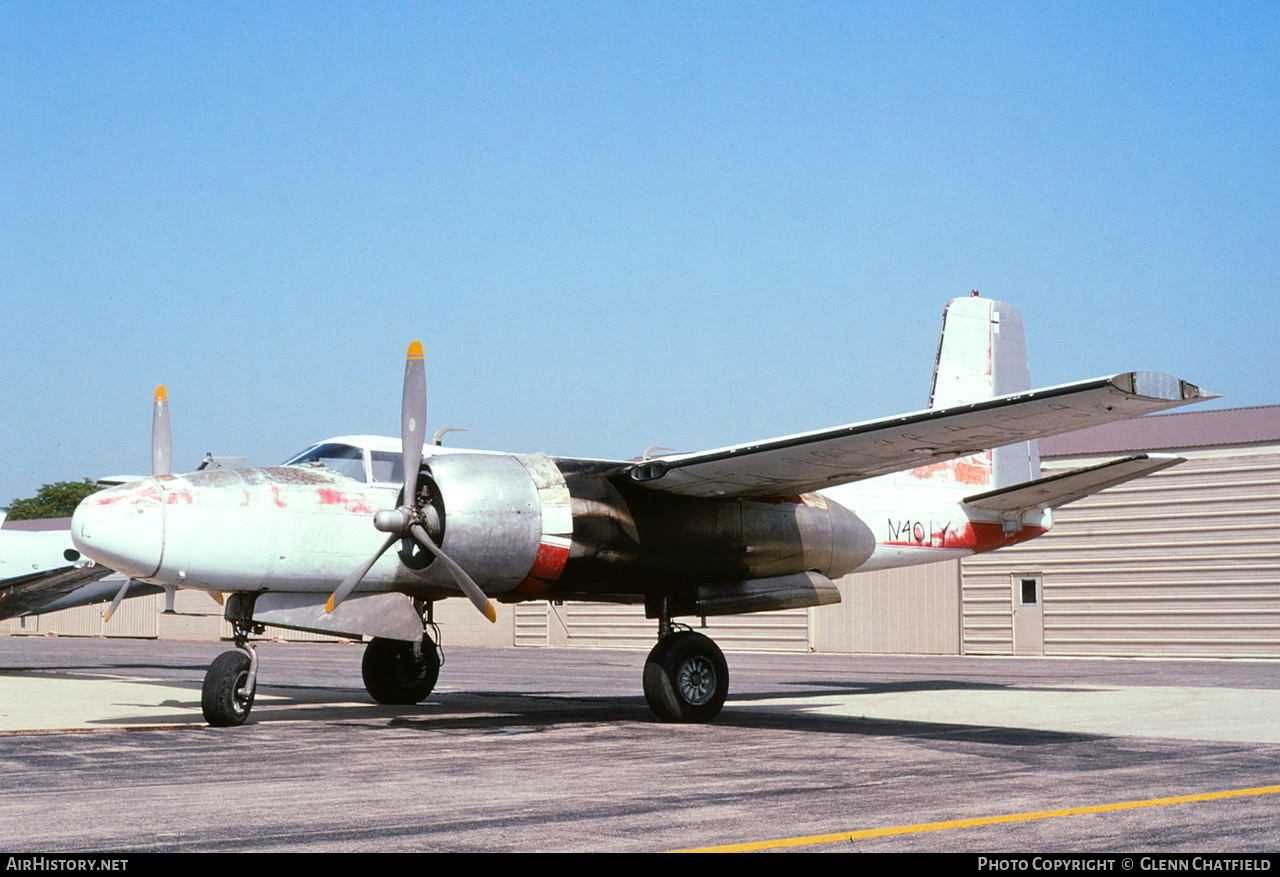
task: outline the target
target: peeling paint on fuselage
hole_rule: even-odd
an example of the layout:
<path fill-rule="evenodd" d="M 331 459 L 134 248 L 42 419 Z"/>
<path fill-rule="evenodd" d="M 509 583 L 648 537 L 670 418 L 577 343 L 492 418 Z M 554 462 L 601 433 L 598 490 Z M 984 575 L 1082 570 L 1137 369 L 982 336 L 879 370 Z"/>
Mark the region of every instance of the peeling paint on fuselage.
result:
<path fill-rule="evenodd" d="M 991 451 L 985 451 L 978 454 L 939 462 L 907 470 L 906 475 L 925 483 L 936 483 L 942 485 L 962 485 L 978 489 L 984 487 L 993 486 L 993 456 Z"/>

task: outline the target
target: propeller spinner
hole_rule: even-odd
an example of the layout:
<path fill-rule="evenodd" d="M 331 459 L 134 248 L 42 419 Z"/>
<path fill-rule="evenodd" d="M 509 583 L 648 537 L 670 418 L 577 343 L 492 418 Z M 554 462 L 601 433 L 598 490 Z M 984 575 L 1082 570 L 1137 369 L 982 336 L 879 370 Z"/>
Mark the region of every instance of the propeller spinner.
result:
<path fill-rule="evenodd" d="M 380 511 L 374 517 L 374 528 L 389 534 L 373 556 L 345 578 L 326 603 L 326 611 L 330 613 L 350 595 L 381 556 L 400 539 L 412 539 L 442 562 L 462 591 L 490 622 L 496 622 L 496 609 L 473 579 L 433 541 L 426 526 L 430 499 L 419 494 L 420 467 L 422 462 L 427 406 L 425 370 L 422 343 L 413 340 L 408 347 L 403 388 L 401 430 L 404 483 L 401 505 L 397 508 Z"/>

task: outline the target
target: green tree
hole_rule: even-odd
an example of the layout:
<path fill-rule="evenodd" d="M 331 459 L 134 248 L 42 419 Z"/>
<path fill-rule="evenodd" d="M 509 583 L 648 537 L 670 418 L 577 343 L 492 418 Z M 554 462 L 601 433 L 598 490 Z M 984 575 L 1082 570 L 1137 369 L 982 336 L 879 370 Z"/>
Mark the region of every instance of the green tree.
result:
<path fill-rule="evenodd" d="M 43 485 L 34 497 L 29 498 L 15 499 L 7 509 L 9 520 L 26 520 L 65 517 L 71 516 L 79 502 L 87 496 L 102 489 L 88 478 L 80 482 L 70 481 L 55 482 Z"/>

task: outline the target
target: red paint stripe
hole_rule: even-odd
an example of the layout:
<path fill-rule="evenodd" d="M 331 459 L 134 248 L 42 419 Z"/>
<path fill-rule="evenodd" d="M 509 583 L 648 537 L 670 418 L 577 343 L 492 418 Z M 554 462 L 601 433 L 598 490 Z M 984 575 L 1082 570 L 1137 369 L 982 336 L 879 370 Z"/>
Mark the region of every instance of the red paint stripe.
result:
<path fill-rule="evenodd" d="M 526 579 L 506 595 L 504 599 L 514 598 L 521 599 L 536 599 L 551 589 L 551 583 L 559 578 L 568 560 L 569 550 L 567 546 L 542 542 L 539 547 L 534 563 Z"/>
<path fill-rule="evenodd" d="M 559 578 L 567 562 L 569 551 L 567 546 L 541 542 L 539 546 L 536 558 L 529 573 L 529 577 L 553 581 Z"/>
<path fill-rule="evenodd" d="M 318 488 L 318 500 L 321 505 L 343 505 L 346 511 L 355 514 L 374 514 L 375 510 L 362 500 L 352 499 L 342 492 L 338 490 L 326 488 Z"/>

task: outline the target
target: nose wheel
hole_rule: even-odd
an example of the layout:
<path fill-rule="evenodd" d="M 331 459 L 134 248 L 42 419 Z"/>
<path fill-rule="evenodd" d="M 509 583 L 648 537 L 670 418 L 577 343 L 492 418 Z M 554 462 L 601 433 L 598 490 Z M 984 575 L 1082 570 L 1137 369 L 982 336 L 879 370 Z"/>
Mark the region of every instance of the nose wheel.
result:
<path fill-rule="evenodd" d="M 202 712 L 209 725 L 216 727 L 231 727 L 243 724 L 248 716 L 253 704 L 256 687 L 256 653 L 246 647 L 222 653 L 214 660 L 206 674 L 202 690 Z"/>
<path fill-rule="evenodd" d="M 652 650 L 646 661 L 643 678 L 644 694 L 651 709 L 662 721 L 696 723 L 711 721 L 720 711 L 727 697 L 729 682 L 727 663 L 720 648 L 709 638 L 693 631 L 685 630 L 664 636 Z"/>
<path fill-rule="evenodd" d="M 229 618 L 233 626 L 235 648 L 218 656 L 210 666 L 204 678 L 201 701 L 204 718 L 212 727 L 233 727 L 243 724 L 251 711 L 256 689 L 258 661 L 256 651 L 248 645 L 249 635 L 263 633 L 263 626 L 252 621 L 248 614 L 243 617 Z M 234 595 L 228 606 L 235 605 Z"/>

